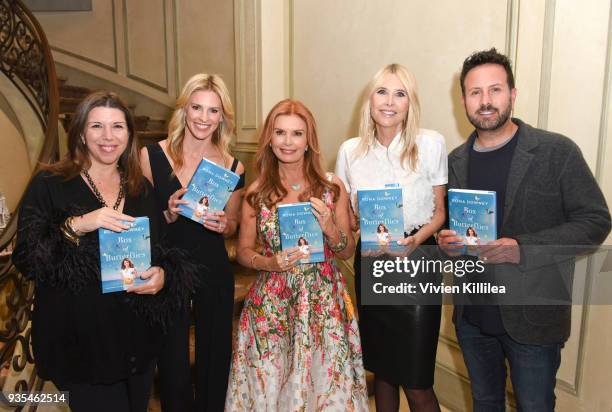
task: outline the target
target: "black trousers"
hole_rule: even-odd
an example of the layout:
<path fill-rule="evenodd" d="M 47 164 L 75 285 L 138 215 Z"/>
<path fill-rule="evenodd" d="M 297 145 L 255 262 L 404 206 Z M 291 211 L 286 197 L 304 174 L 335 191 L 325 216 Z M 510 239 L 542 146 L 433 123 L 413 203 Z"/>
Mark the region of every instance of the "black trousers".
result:
<path fill-rule="evenodd" d="M 169 329 L 158 362 L 161 402 L 163 412 L 214 412 L 223 411 L 228 383 L 232 349 L 233 289 L 233 283 L 231 288 L 216 287 L 209 285 L 198 288 L 193 299 L 193 309 L 195 321 L 195 402 L 191 380 L 191 369 L 189 363 L 189 336 L 190 318 L 187 312 L 177 319 Z"/>
<path fill-rule="evenodd" d="M 154 363 L 153 361 L 145 373 L 131 376 L 127 379 L 111 384 L 64 383 L 53 382 L 59 390 L 69 392 L 69 405 L 72 412 L 147 412 L 154 372 Z"/>

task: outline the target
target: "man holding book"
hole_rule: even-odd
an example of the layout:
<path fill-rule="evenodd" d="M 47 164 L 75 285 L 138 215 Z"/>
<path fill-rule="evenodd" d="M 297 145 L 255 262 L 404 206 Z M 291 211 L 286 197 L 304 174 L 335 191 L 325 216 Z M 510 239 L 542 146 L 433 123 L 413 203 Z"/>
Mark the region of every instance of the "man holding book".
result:
<path fill-rule="evenodd" d="M 496 191 L 496 211 L 497 239 L 480 248 L 480 257 L 491 269 L 514 268 L 515 281 L 525 282 L 525 255 L 533 247 L 568 245 L 594 246 L 603 242 L 610 230 L 610 215 L 602 193 L 576 144 L 567 137 L 532 127 L 518 119 L 510 117 L 517 93 L 509 59 L 494 49 L 473 53 L 464 62 L 461 74 L 462 101 L 467 115 L 475 130 L 465 143 L 449 154 L 449 188 Z M 475 411 L 505 411 L 506 359 L 510 365 L 513 388 L 519 410 L 554 411 L 556 373 L 560 364 L 560 352 L 571 331 L 571 305 L 515 305 L 456 306 L 454 316 L 457 335 L 470 376 Z M 451 256 L 464 248 L 465 234 L 443 229 L 438 236 L 439 245 Z M 569 273 L 558 273 L 572 277 L 573 259 L 567 267 Z M 532 270 L 529 275 L 539 274 L 537 270 Z"/>

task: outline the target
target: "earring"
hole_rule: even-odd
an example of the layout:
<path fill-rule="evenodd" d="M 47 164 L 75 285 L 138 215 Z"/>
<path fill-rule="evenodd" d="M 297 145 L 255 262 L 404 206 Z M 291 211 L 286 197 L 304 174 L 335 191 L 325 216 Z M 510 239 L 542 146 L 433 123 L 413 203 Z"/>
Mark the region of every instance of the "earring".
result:
<path fill-rule="evenodd" d="M 85 145 L 85 139 L 83 134 L 80 135 L 80 136 L 82 144 Z"/>
<path fill-rule="evenodd" d="M 308 150 L 308 146 L 306 146 L 305 151 L 306 153 Z"/>

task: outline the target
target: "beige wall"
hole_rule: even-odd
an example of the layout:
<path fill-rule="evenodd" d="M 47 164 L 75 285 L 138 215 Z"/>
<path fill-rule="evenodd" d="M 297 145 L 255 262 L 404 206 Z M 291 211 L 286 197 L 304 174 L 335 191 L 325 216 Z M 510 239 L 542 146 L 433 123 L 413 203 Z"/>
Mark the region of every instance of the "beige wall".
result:
<path fill-rule="evenodd" d="M 235 91 L 234 60 L 234 33 L 233 20 L 234 8 L 231 1 L 196 0 L 93 0 L 93 10 L 89 12 L 41 12 L 35 14 L 46 33 L 56 61 L 72 68 L 80 70 L 134 91 L 171 107 L 184 82 L 194 74 L 201 72 L 218 73 L 222 75 L 231 93 Z"/>
<path fill-rule="evenodd" d="M 463 58 L 473 50 L 494 45 L 504 50 L 506 23 L 506 2 L 471 1 L 468 8 L 464 2 L 386 1 L 383 8 L 380 2 L 341 0 L 330 2 L 322 1 L 294 2 L 293 23 L 293 96 L 303 101 L 312 108 L 318 121 L 328 168 L 333 168 L 337 149 L 342 141 L 357 134 L 358 113 L 364 88 L 376 71 L 385 64 L 395 62 L 403 64 L 414 73 L 418 81 L 423 112 L 422 126 L 440 131 L 446 137 L 448 146 L 456 146 L 467 129 L 462 115 L 458 115 L 456 78 Z"/>
<path fill-rule="evenodd" d="M 4 111 L 0 110 L 0 129 L 2 132 L 0 135 L 2 151 L 0 149 L 0 192 L 6 196 L 7 204 L 10 211 L 15 211 L 24 189 L 30 177 L 31 169 L 26 146 L 22 135 L 14 124 Z"/>

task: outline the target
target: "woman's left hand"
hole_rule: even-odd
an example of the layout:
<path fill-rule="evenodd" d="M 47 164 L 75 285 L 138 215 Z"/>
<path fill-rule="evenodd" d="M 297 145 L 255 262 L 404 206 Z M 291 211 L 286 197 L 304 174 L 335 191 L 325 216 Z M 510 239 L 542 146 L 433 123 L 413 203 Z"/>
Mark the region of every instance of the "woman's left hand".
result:
<path fill-rule="evenodd" d="M 331 236 L 335 235 L 337 231 L 335 223 L 334 223 L 331 211 L 324 202 L 320 199 L 311 196 L 310 201 L 312 208 L 313 213 L 318 221 L 324 235 L 327 236 Z"/>
<path fill-rule="evenodd" d="M 155 294 L 159 292 L 163 287 L 165 282 L 165 273 L 162 267 L 154 266 L 141 273 L 139 277 L 142 279 L 148 279 L 147 282 L 137 286 L 133 286 L 127 289 L 127 293 L 148 294 Z"/>
<path fill-rule="evenodd" d="M 403 252 L 398 253 L 401 257 L 408 256 L 416 249 L 418 245 L 414 236 L 409 236 L 404 238 L 397 241 L 398 246 L 399 245 L 404 246 L 404 248 Z"/>
<path fill-rule="evenodd" d="M 203 225 L 206 228 L 212 231 L 223 234 L 227 226 L 227 221 L 228 223 L 227 217 L 224 211 L 217 212 L 207 212 L 204 214 Z"/>

